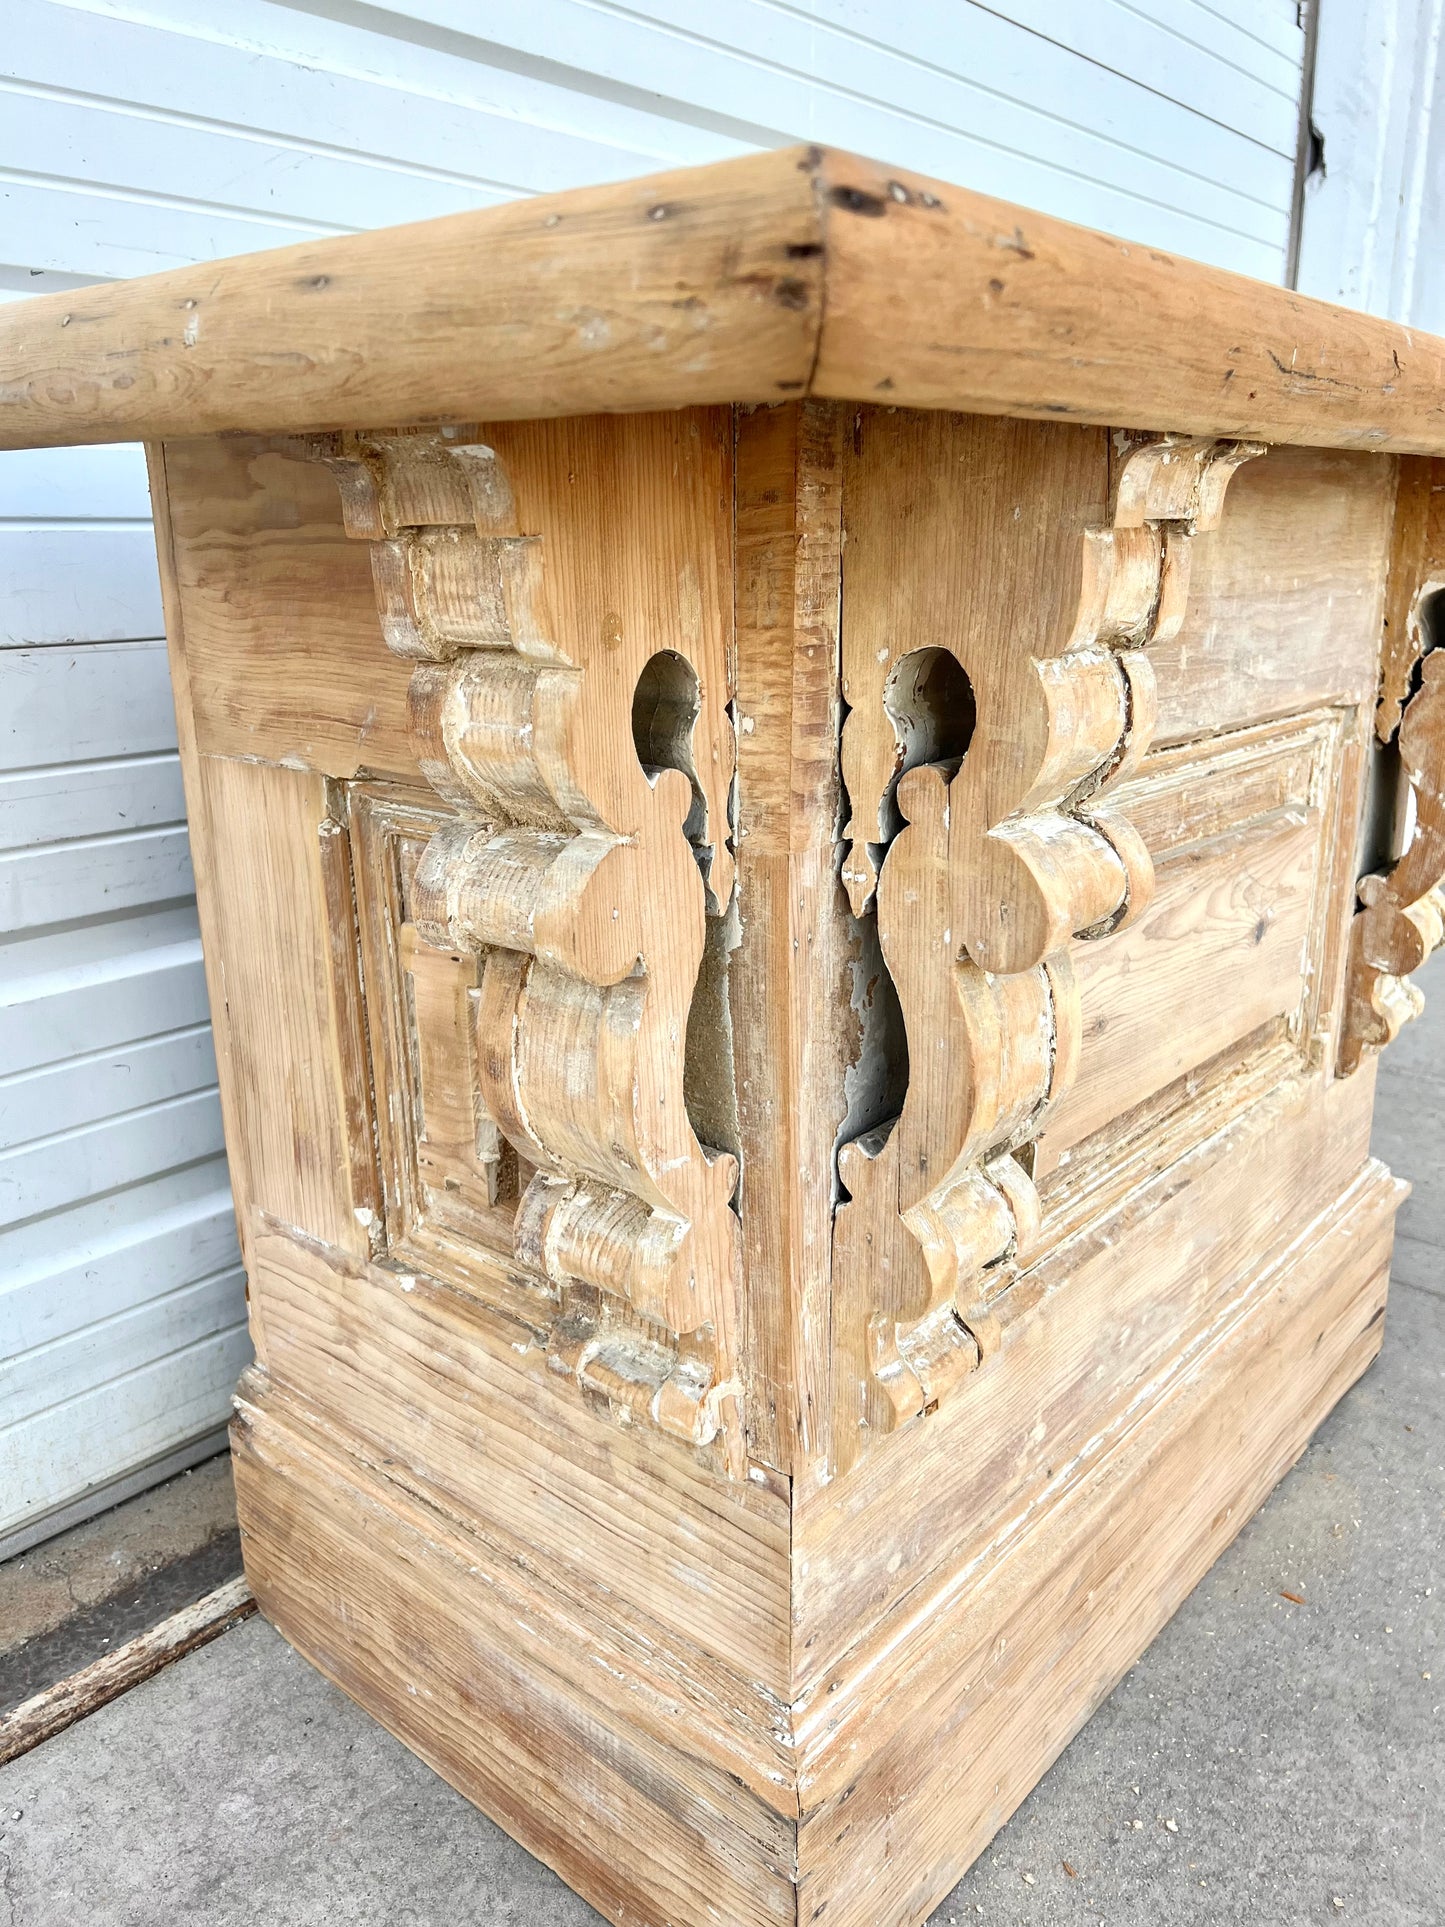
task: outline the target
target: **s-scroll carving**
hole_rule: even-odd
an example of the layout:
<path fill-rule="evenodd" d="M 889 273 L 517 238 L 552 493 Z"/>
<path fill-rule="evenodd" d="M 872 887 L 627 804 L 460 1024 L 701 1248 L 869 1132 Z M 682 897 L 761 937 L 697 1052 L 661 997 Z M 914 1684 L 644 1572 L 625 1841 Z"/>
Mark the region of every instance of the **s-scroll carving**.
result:
<path fill-rule="evenodd" d="M 444 1151 L 458 1138 L 496 1199 L 496 1171 L 511 1156 L 523 1185 L 512 1222 L 512 1262 L 554 1297 L 550 1360 L 623 1417 L 643 1417 L 699 1446 L 720 1438 L 730 1469 L 742 1470 L 743 1438 L 737 1376 L 738 1264 L 735 1158 L 698 1142 L 685 1104 L 684 1063 L 692 998 L 704 952 L 706 916 L 727 906 L 733 883 L 725 813 L 732 758 L 724 690 L 702 687 L 696 667 L 643 635 L 565 636 L 550 604 L 541 535 L 523 530 L 507 469 L 474 428 L 319 438 L 306 451 L 337 474 L 347 533 L 370 543 L 378 612 L 388 648 L 414 663 L 408 697 L 413 742 L 424 776 L 454 812 L 427 840 L 411 875 L 404 947 L 415 1010 L 424 991 L 442 1004 L 448 1035 L 469 1022 L 473 1091 L 446 1101 L 468 1116 L 440 1133 Z M 702 715 L 709 755 L 695 768 L 692 741 Z M 441 960 L 441 991 L 427 990 L 426 956 Z"/>
<path fill-rule="evenodd" d="M 1419 686 L 1406 704 L 1395 734 L 1403 776 L 1408 784 L 1413 824 L 1405 850 L 1389 870 L 1365 875 L 1358 884 L 1359 908 L 1352 922 L 1344 1015 L 1338 1064 L 1341 1076 L 1354 1072 L 1368 1052 L 1384 1049 L 1423 1008 L 1424 998 L 1409 976 L 1445 941 L 1445 709 L 1445 650 L 1425 654 L 1419 665 Z"/>
<path fill-rule="evenodd" d="M 843 771 L 851 805 L 842 875 L 855 915 L 876 914 L 879 942 L 897 989 L 909 1043 L 909 1090 L 894 1124 L 841 1147 L 834 1275 L 845 1329 L 837 1451 L 843 1464 L 867 1439 L 929 1409 L 998 1346 L 999 1302 L 1039 1232 L 1040 1206 L 1031 1175 L 1032 1141 L 1077 1070 L 1080 1023 L 1070 944 L 1103 938 L 1140 914 L 1152 895 L 1153 867 L 1140 834 L 1111 799 L 1149 749 L 1156 708 L 1149 644 L 1175 636 L 1184 618 L 1193 541 L 1217 524 L 1229 479 L 1260 447 L 1172 437 L 1116 437 L 1109 521 L 1069 528 L 1056 503 L 1078 479 L 1049 472 L 1049 431 L 1012 423 L 975 426 L 981 446 L 952 456 L 960 467 L 976 464 L 986 502 L 959 504 L 974 522 L 962 538 L 938 522 L 942 508 L 895 486 L 879 512 L 926 524 L 935 549 L 915 527 L 909 559 L 923 577 L 934 567 L 947 586 L 930 594 L 916 579 L 887 590 L 882 614 L 860 618 L 845 575 Z M 965 749 L 945 759 L 934 750 L 949 734 L 919 701 L 920 663 L 947 651 L 967 677 L 974 718 Z"/>

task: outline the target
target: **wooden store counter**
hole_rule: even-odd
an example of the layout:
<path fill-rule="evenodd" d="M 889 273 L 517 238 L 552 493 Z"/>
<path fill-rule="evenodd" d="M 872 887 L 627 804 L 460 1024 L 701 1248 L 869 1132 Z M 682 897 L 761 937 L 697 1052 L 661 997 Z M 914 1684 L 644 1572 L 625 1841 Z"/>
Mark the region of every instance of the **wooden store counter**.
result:
<path fill-rule="evenodd" d="M 1379 1347 L 1398 1183 L 1368 1152 L 1376 1052 L 1415 1006 L 1408 975 L 1442 934 L 1445 653 L 1429 656 L 1445 549 L 1445 342 L 840 154 L 796 149 L 18 303 L 0 312 L 0 446 L 147 439 L 222 1087 L 258 1362 L 240 1386 L 234 1437 L 247 1569 L 265 1614 L 325 1672 L 616 1922 L 891 1927 L 925 1918 L 1255 1508 Z"/>

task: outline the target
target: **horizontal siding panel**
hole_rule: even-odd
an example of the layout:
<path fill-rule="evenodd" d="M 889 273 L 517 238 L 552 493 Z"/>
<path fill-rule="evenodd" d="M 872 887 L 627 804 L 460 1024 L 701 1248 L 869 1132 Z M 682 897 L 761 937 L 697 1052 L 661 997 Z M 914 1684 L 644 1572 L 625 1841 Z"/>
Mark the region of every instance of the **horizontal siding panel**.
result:
<path fill-rule="evenodd" d="M 160 752 L 176 749 L 176 723 L 165 642 L 146 639 L 136 643 L 0 650 L 0 772 Z"/>
<path fill-rule="evenodd" d="M 192 895 L 195 887 L 185 825 L 89 839 L 17 851 L 0 852 L 0 929 L 24 930 L 75 919 L 104 916 L 125 909 L 171 901 Z"/>
<path fill-rule="evenodd" d="M 206 1020 L 208 1003 L 194 904 L 0 943 L 0 1077 L 6 1077 L 69 1057 L 95 1053 Z"/>
<path fill-rule="evenodd" d="M 486 13 L 486 38 L 535 59 L 550 59 L 563 43 L 570 64 L 611 79 L 649 86 L 666 96 L 764 123 L 782 138 L 815 137 L 1147 241 L 1278 275 L 1286 238 L 1292 162 L 977 8 L 955 14 L 950 25 L 960 64 L 985 77 L 981 84 L 823 26 L 816 19 L 746 0 L 732 0 L 721 19 L 710 9 L 708 32 L 727 31 L 747 52 L 700 37 L 694 11 L 677 0 L 650 19 L 580 0 L 493 0 Z M 410 16 L 459 32 L 476 32 L 476 16 L 465 0 L 413 0 Z"/>
<path fill-rule="evenodd" d="M 218 1154 L 224 1149 L 218 1098 L 214 1091 L 202 1091 L 118 1117 L 103 1120 L 55 1138 L 41 1140 L 0 1155 L 0 1225 L 12 1224 L 63 1208 L 114 1187 L 128 1185 L 165 1169 Z"/>
<path fill-rule="evenodd" d="M 7 523 L 0 524 L 0 647 L 157 638 L 164 633 L 154 539 L 148 525 Z"/>
<path fill-rule="evenodd" d="M 748 37 L 746 54 L 701 38 L 681 26 L 578 5 L 575 0 L 501 0 L 487 12 L 486 35 L 521 56 L 550 62 L 564 43 L 570 64 L 683 103 L 673 112 L 718 114 L 755 127 L 759 142 L 811 137 L 863 149 L 979 189 L 1257 273 L 1278 275 L 1284 259 L 1293 161 L 978 7 L 958 14 L 958 74 L 834 28 L 746 0 L 732 0 L 725 24 Z M 94 210 L 33 209 L 36 262 L 104 274 L 134 272 L 137 251 L 153 267 L 180 256 L 204 257 L 262 245 L 262 240 L 224 233 L 218 223 L 240 215 L 115 199 L 99 229 Z M 476 31 L 475 14 L 455 0 L 434 0 L 413 15 L 465 35 Z M 32 182 L 24 192 L 58 193 Z M 513 77 L 494 72 L 493 87 Z M 187 225 L 209 220 L 208 233 Z"/>
<path fill-rule="evenodd" d="M 154 215 L 167 222 L 174 202 L 183 197 L 190 212 L 208 206 L 229 218 L 254 211 L 299 229 L 246 245 L 279 245 L 311 228 L 318 233 L 385 225 L 453 213 L 515 194 L 516 189 L 485 180 L 448 178 L 387 161 L 353 158 L 298 144 L 280 144 L 250 132 L 135 112 L 125 105 L 60 99 L 13 90 L 0 91 L 0 170 L 17 170 L 43 146 L 48 172 L 72 188 L 97 188 L 133 198 L 138 192 L 157 197 Z"/>
<path fill-rule="evenodd" d="M 47 769 L 0 774 L 0 851 L 28 845 L 184 822 L 185 804 L 178 757 L 174 753 L 102 763 L 53 766 Z"/>
<path fill-rule="evenodd" d="M 79 448 L 54 448 L 0 452 L 0 520 L 146 520 L 151 515 L 144 451 L 137 443 Z"/>
<path fill-rule="evenodd" d="M 0 1360 L 0 1409 L 7 1425 L 15 1425 L 131 1373 L 150 1363 L 220 1334 L 231 1334 L 245 1319 L 245 1274 L 238 1268 L 212 1278 L 196 1280 L 65 1337 Z"/>
<path fill-rule="evenodd" d="M 323 150 L 509 186 L 515 193 L 545 191 L 724 158 L 754 143 L 670 117 L 666 101 L 640 107 L 345 23 L 257 0 L 187 0 L 180 6 L 145 5 L 143 20 L 125 19 L 118 7 L 97 13 L 43 0 L 10 0 L 11 33 L 0 53 L 0 70 L 17 82 L 164 111 L 191 125 L 293 140 L 309 151 Z"/>
<path fill-rule="evenodd" d="M 99 278 L 135 277 L 191 264 L 196 261 L 260 251 L 304 240 L 318 233 L 344 232 L 345 228 L 257 213 L 239 213 L 185 202 L 177 182 L 169 198 L 147 199 L 135 192 L 105 192 L 59 181 L 42 181 L 0 176 L 0 222 L 7 236 L 7 251 L 14 251 L 26 262 Z"/>
<path fill-rule="evenodd" d="M 1195 34 L 1210 32 L 1210 23 L 1222 23 L 1246 49 L 1251 41 L 1262 48 L 1287 56 L 1296 46 L 1300 37 L 1300 0 L 1130 0 L 1142 12 L 1169 20 L 1182 14 Z M 1247 50 L 1240 57 L 1249 58 Z"/>
<path fill-rule="evenodd" d="M 14 1149 L 32 1140 L 72 1132 L 92 1122 L 215 1086 L 216 1066 L 209 1025 L 201 1025 L 0 1080 L 0 1151 Z"/>
<path fill-rule="evenodd" d="M 174 1448 L 227 1422 L 235 1383 L 252 1352 L 245 1327 L 237 1327 L 147 1365 L 28 1420 L 0 1429 L 0 1535 L 42 1517 L 93 1487 L 101 1488 Z"/>
<path fill-rule="evenodd" d="M 1044 0 L 991 0 L 995 10 L 1134 78 L 1187 107 L 1291 153 L 1296 133 L 1305 36 L 1297 21 L 1294 0 L 1276 8 L 1245 0 L 1261 31 L 1253 32 L 1200 0 L 1095 0 L 1083 5 L 1047 5 Z"/>
<path fill-rule="evenodd" d="M 1297 71 L 1267 56 L 1278 85 L 1215 54 L 1221 40 L 1238 50 L 1240 35 L 1217 21 L 1220 33 L 1195 40 L 1178 17 L 1171 28 L 1143 16 L 1125 1 L 991 0 L 984 6 L 960 0 L 943 15 L 933 0 L 901 0 L 885 8 L 868 0 L 817 0 L 805 15 L 783 12 L 782 19 L 825 22 L 885 55 L 900 54 L 1054 115 L 1067 125 L 1086 126 L 1176 162 L 1160 140 L 1183 110 L 1293 159 L 1297 125 Z M 763 38 L 760 22 L 776 13 L 762 0 L 715 0 L 708 17 L 709 38 L 723 23 L 733 45 L 767 54 L 776 43 L 784 63 L 806 76 L 803 34 L 797 27 L 774 43 Z M 698 28 L 695 11 L 682 0 L 654 0 L 639 11 L 674 29 Z M 1248 179 L 1231 173 L 1231 184 L 1248 188 Z M 890 89 L 887 96 L 903 105 L 907 95 Z M 1210 148 L 1199 159 L 1207 168 L 1216 152 Z M 826 53 L 821 57 L 825 76 L 834 71 Z"/>
<path fill-rule="evenodd" d="M 27 1351 L 62 1338 L 102 1318 L 114 1316 L 196 1279 L 235 1268 L 241 1262 L 224 1158 L 216 1158 L 154 1177 L 39 1220 L 0 1232 L 0 1318 L 8 1350 Z"/>

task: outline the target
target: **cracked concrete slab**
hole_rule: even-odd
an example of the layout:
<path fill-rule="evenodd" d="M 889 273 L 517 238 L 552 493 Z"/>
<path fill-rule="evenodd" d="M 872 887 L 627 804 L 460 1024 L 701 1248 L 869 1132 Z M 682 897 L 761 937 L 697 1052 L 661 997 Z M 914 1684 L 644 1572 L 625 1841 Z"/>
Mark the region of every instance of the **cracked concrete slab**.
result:
<path fill-rule="evenodd" d="M 229 1456 L 222 1454 L 0 1565 L 0 1715 L 52 1683 L 67 1677 L 242 1571 Z"/>

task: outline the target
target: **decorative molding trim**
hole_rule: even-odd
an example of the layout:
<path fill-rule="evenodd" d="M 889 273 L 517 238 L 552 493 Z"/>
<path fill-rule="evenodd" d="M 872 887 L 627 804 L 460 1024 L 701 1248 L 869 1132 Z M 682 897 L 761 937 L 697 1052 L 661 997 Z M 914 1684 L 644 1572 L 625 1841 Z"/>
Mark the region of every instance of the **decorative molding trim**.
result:
<path fill-rule="evenodd" d="M 838 1265 L 883 1284 L 886 1303 L 920 1306 L 905 1317 L 872 1313 L 860 1422 L 885 1431 L 928 1409 L 997 1347 L 998 1324 L 990 1308 L 1027 1258 L 1041 1218 L 1029 1147 L 1078 1068 L 1080 1016 L 1069 945 L 1106 936 L 1138 916 L 1153 894 L 1153 867 L 1139 831 L 1112 801 L 1149 749 L 1156 705 L 1149 644 L 1175 636 L 1184 618 L 1194 538 L 1217 526 L 1230 479 L 1262 446 L 1191 438 L 1116 436 L 1111 522 L 1082 533 L 1077 606 L 1050 653 L 1036 653 L 1017 635 L 999 634 L 974 661 L 937 639 L 968 676 L 977 710 L 970 746 L 960 759 L 932 760 L 948 730 L 910 710 L 912 656 L 886 663 L 843 636 L 850 713 L 843 737 L 843 772 L 853 806 L 842 876 L 856 915 L 876 904 L 880 943 L 900 998 L 911 1053 L 909 1095 L 891 1131 L 842 1146 L 838 1170 L 851 1199 L 837 1213 Z M 888 838 L 890 811 L 904 826 Z"/>
<path fill-rule="evenodd" d="M 1355 1072 L 1367 1052 L 1378 1051 L 1392 1042 L 1404 1024 L 1420 1014 L 1425 999 L 1408 978 L 1445 940 L 1445 760 L 1445 651 L 1426 654 L 1419 664 L 1419 687 L 1405 706 L 1395 735 L 1413 806 L 1413 829 L 1404 853 L 1388 872 L 1366 874 L 1358 884 L 1360 907 L 1352 922 L 1344 1017 L 1337 1068 L 1341 1076 Z"/>
<path fill-rule="evenodd" d="M 395 655 L 415 663 L 407 701 L 420 768 L 456 815 L 429 837 L 409 883 L 410 922 L 398 935 L 415 1024 L 443 1006 L 442 1027 L 473 1026 L 474 1089 L 447 1092 L 448 1105 L 473 1104 L 477 1169 L 497 1171 L 509 1145 L 523 1177 L 512 1223 L 513 1260 L 558 1299 L 552 1362 L 626 1417 L 645 1417 L 697 1446 L 721 1437 L 731 1471 L 742 1471 L 743 1437 L 736 1362 L 739 1288 L 735 1158 L 699 1144 L 684 1105 L 684 1052 L 708 909 L 727 905 L 733 882 L 726 832 L 691 761 L 699 676 L 674 650 L 632 664 L 614 643 L 604 663 L 562 644 L 548 604 L 541 537 L 521 530 L 510 477 L 475 428 L 310 438 L 305 451 L 337 475 L 347 534 L 369 543 L 382 635 Z M 711 775 L 730 767 L 730 745 L 709 744 Z"/>
<path fill-rule="evenodd" d="M 1425 633 L 1424 604 L 1445 587 L 1445 528 L 1441 522 L 1445 503 L 1445 464 L 1428 457 L 1400 456 L 1389 570 L 1386 587 L 1378 698 L 1375 713 L 1375 735 L 1382 745 L 1394 741 L 1405 705 L 1415 685 L 1419 664 L 1430 645 Z"/>

